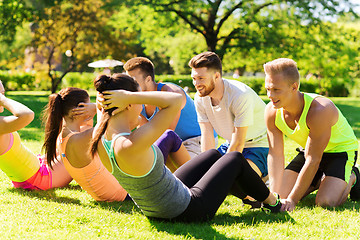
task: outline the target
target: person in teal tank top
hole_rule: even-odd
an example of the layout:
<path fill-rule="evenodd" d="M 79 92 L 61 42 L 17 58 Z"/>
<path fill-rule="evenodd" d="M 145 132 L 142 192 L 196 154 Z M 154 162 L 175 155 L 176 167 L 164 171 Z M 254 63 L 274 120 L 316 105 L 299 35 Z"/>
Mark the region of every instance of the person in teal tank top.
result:
<path fill-rule="evenodd" d="M 292 211 L 300 200 L 308 194 L 317 189 L 316 204 L 324 207 L 328 206 L 333 207 L 341 205 L 347 200 L 349 193 L 352 200 L 360 200 L 360 178 L 359 170 L 355 165 L 357 157 L 358 142 L 353 130 L 343 115 L 330 99 L 314 94 L 299 92 L 300 77 L 295 60 L 280 58 L 264 64 L 265 76 L 265 87 L 270 101 L 266 107 L 265 118 L 268 131 L 269 148 L 268 163 L 270 183 L 270 189 L 279 193 L 281 197 L 286 199 L 282 206 L 283 210 Z M 284 135 L 293 140 L 300 145 L 299 153 L 284 170 Z"/>
<path fill-rule="evenodd" d="M 271 193 L 265 184 L 244 158 L 242 154 L 238 152 L 229 153 L 223 156 L 216 150 L 212 149 L 202 153 L 183 164 L 173 174 L 164 164 L 164 157 L 160 149 L 155 143 L 160 136 L 166 131 L 181 107 L 181 95 L 177 93 L 161 91 L 139 91 L 139 87 L 135 80 L 124 74 L 115 74 L 111 76 L 99 75 L 94 81 L 94 86 L 98 93 L 97 101 L 102 112 L 102 118 L 97 123 L 90 146 L 90 152 L 94 156 L 97 152 L 105 167 L 109 170 L 128 193 L 134 202 L 147 217 L 172 221 L 205 221 L 212 218 L 228 194 L 237 195 L 240 188 L 244 193 L 263 203 L 265 208 L 273 212 L 280 212 L 281 202 L 277 194 Z M 159 107 L 159 111 L 152 120 L 137 128 L 142 104 L 147 104 Z"/>

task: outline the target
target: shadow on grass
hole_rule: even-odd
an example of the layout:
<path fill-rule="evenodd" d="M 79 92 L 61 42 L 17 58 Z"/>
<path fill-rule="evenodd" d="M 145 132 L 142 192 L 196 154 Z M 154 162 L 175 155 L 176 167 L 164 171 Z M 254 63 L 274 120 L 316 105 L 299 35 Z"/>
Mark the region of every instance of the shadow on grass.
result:
<path fill-rule="evenodd" d="M 216 224 L 216 225 L 229 226 L 235 224 L 241 224 L 245 226 L 255 226 L 262 222 L 268 223 L 275 222 L 288 222 L 295 223 L 294 219 L 287 213 L 283 213 L 275 214 L 266 213 L 260 210 L 256 210 L 252 211 L 250 210 L 240 216 L 234 216 L 229 213 L 216 214 L 214 218 L 210 221 L 201 223 L 186 223 L 176 222 L 176 223 L 164 221 L 149 219 L 150 223 L 159 231 L 165 231 L 170 234 L 177 235 L 181 235 L 185 238 L 191 237 L 198 239 L 239 239 L 237 238 L 230 238 L 216 231 L 211 225 Z"/>
<path fill-rule="evenodd" d="M 249 210 L 239 216 L 234 216 L 228 213 L 217 214 L 214 219 L 213 221 L 215 224 L 222 225 L 231 225 L 240 223 L 245 226 L 255 226 L 259 224 L 260 223 L 281 223 L 288 222 L 295 223 L 295 220 L 286 212 L 277 213 L 277 214 L 272 213 L 268 213 L 259 209 L 257 210 Z"/>
<path fill-rule="evenodd" d="M 85 205 L 89 207 L 99 207 L 105 210 L 126 214 L 132 214 L 135 212 L 141 213 L 141 210 L 137 208 L 137 206 L 130 200 L 126 200 L 122 202 L 102 202 L 93 200 L 92 204 L 85 204 L 80 201 L 80 199 L 68 197 L 60 196 L 56 195 L 56 189 L 64 189 L 74 191 L 82 192 L 84 191 L 79 185 L 75 184 L 69 184 L 68 186 L 61 188 L 52 189 L 44 191 L 42 190 L 27 190 L 20 188 L 9 188 L 8 191 L 22 196 L 39 199 L 51 202 L 55 202 L 65 204 L 74 204 L 83 206 Z"/>
<path fill-rule="evenodd" d="M 141 211 L 135 204 L 132 200 L 126 200 L 122 202 L 94 202 L 95 205 L 107 210 L 115 212 L 129 214 L 133 214 L 134 212 L 141 213 L 142 213 Z"/>
<path fill-rule="evenodd" d="M 324 209 L 340 212 L 346 210 L 360 211 L 360 202 L 356 202 L 352 201 L 348 198 L 348 200 L 343 204 L 337 207 L 324 207 Z M 311 194 L 302 199 L 297 205 L 296 208 L 304 209 L 308 209 L 311 210 L 318 207 L 315 203 L 316 195 L 316 193 L 311 193 Z"/>
<path fill-rule="evenodd" d="M 157 231 L 163 231 L 173 235 L 181 235 L 186 239 L 190 238 L 201 239 L 232 239 L 234 240 L 239 238 L 230 238 L 218 232 L 211 226 L 212 222 L 195 223 L 191 223 L 169 222 L 151 219 L 150 221 L 151 225 L 155 227 Z"/>
<path fill-rule="evenodd" d="M 20 195 L 29 197 L 34 198 L 36 198 L 53 202 L 55 202 L 67 204 L 73 204 L 82 205 L 80 201 L 80 200 L 72 198 L 60 196 L 56 196 L 55 189 L 45 190 L 47 191 L 37 190 L 31 190 L 31 191 L 19 188 L 11 188 L 10 187 L 9 192 L 16 193 Z"/>

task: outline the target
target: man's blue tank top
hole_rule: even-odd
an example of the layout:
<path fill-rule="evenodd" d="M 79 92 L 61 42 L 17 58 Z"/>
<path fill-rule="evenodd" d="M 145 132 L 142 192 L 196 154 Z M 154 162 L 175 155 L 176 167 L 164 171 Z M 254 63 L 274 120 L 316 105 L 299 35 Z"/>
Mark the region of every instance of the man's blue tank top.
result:
<path fill-rule="evenodd" d="M 181 88 L 183 92 L 184 91 L 186 98 L 186 103 L 184 107 L 181 111 L 181 114 L 174 132 L 178 134 L 180 138 L 184 141 L 190 138 L 201 136 L 201 132 L 199 124 L 197 120 L 197 115 L 195 107 L 194 102 L 192 99 L 182 88 L 175 84 L 171 83 L 165 83 L 168 84 L 172 84 Z M 152 116 L 148 117 L 145 110 L 145 106 L 143 104 L 143 108 L 141 112 L 141 113 L 148 121 L 152 119 L 159 110 L 156 106 L 156 108 Z M 162 83 L 158 83 L 157 91 L 161 91 L 162 87 L 166 84 Z"/>

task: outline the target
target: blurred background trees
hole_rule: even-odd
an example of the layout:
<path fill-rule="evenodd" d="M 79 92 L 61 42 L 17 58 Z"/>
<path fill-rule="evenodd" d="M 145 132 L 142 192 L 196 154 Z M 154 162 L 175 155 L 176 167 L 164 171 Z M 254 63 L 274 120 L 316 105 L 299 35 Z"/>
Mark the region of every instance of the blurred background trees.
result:
<path fill-rule="evenodd" d="M 68 72 L 94 72 L 87 64 L 95 60 L 110 58 L 125 61 L 134 56 L 147 56 L 154 62 L 157 74 L 189 74 L 188 61 L 196 54 L 208 50 L 217 52 L 223 60 L 224 72 L 231 75 L 234 71 L 239 75 L 260 73 L 265 62 L 280 57 L 292 58 L 297 62 L 302 75 L 310 81 L 317 81 L 319 89 L 333 87 L 333 81 L 351 84 L 355 79 L 360 78 L 360 59 L 359 55 L 360 45 L 360 24 L 357 18 L 355 1 L 347 0 L 329 0 L 325 1 L 305 0 L 180 0 L 47 0 L 3 0 L 0 4 L 1 9 L 0 22 L 0 69 L 5 70 L 34 72 L 39 75 L 35 80 L 38 85 L 54 91 L 59 88 Z"/>

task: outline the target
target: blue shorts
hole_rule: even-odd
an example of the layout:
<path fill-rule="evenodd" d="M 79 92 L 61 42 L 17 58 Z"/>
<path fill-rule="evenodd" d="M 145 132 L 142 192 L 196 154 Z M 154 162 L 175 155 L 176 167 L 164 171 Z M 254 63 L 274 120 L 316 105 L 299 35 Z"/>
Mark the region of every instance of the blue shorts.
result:
<path fill-rule="evenodd" d="M 253 148 L 244 148 L 242 153 L 245 158 L 250 160 L 258 167 L 262 174 L 262 178 L 268 175 L 267 156 L 268 156 L 269 148 L 261 147 L 255 147 Z M 220 146 L 217 150 L 223 155 L 226 153 L 228 148 L 230 144 L 227 141 Z"/>

